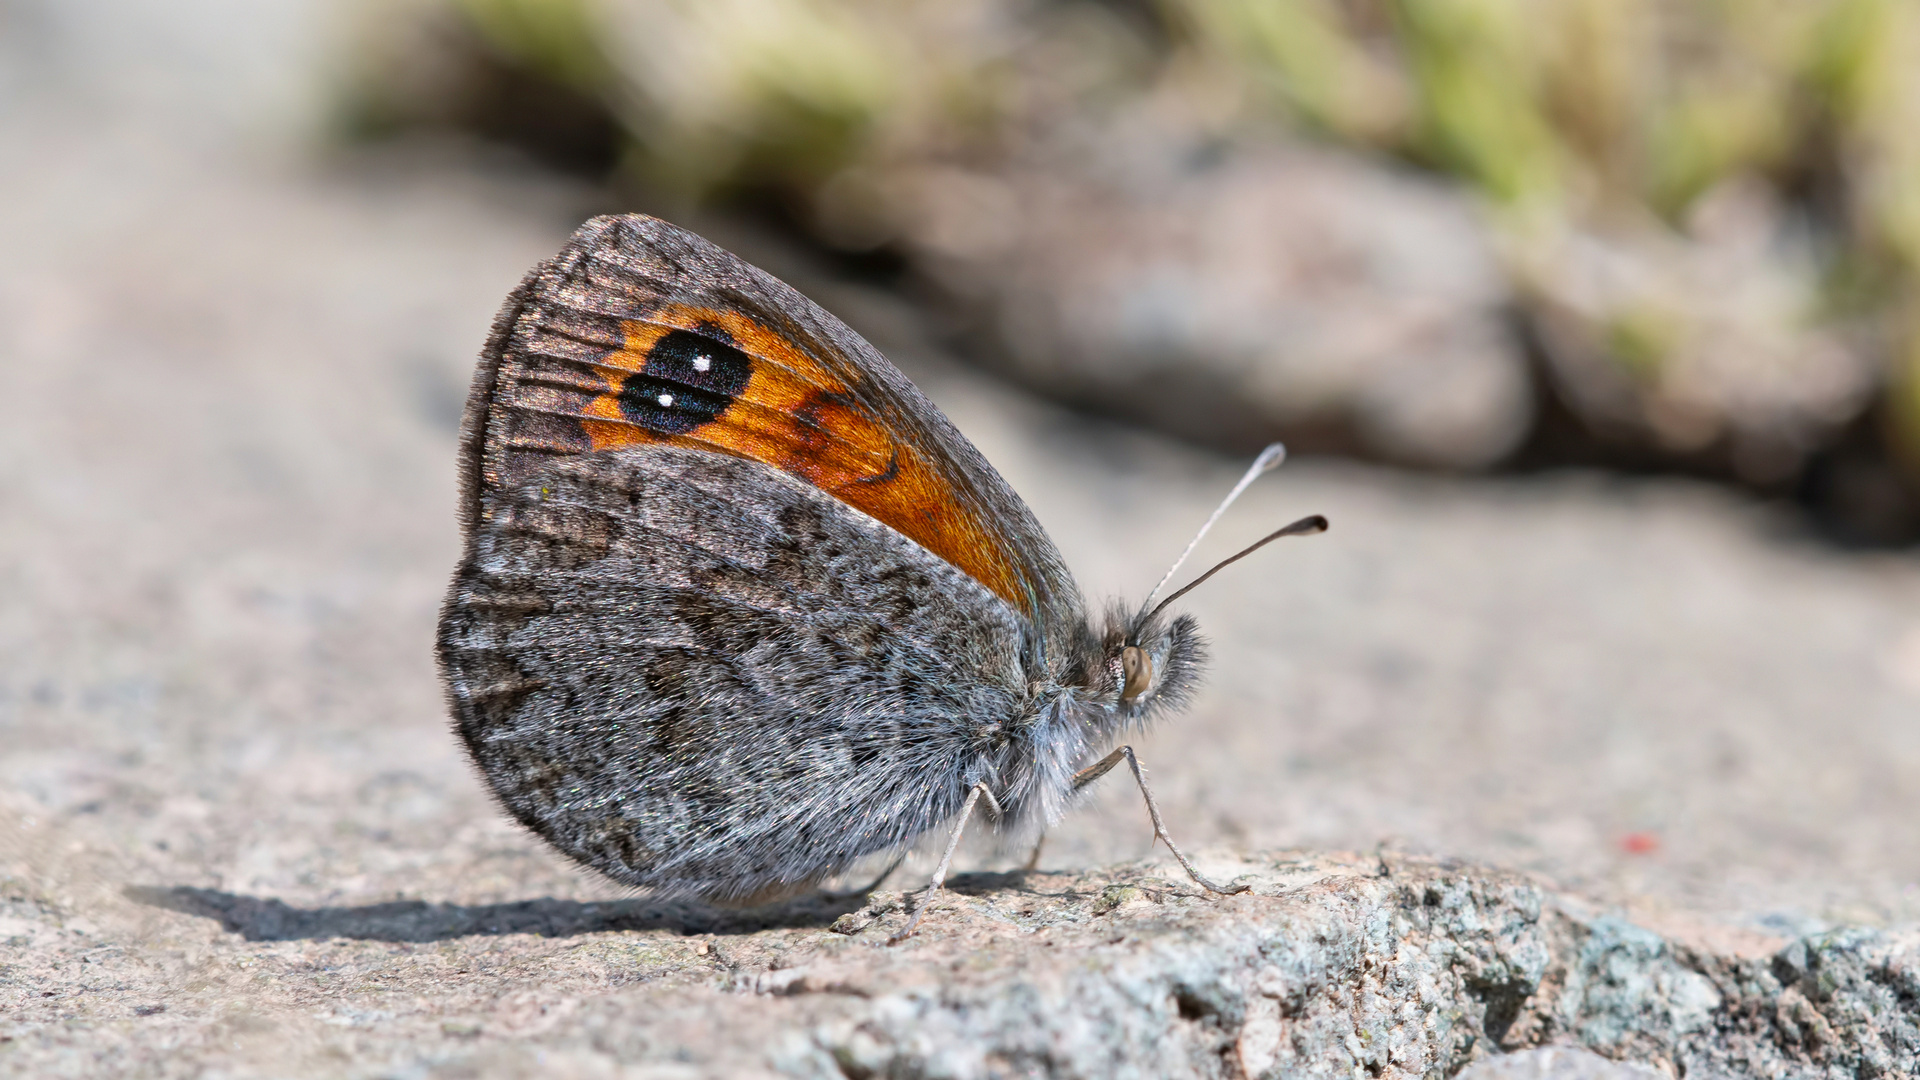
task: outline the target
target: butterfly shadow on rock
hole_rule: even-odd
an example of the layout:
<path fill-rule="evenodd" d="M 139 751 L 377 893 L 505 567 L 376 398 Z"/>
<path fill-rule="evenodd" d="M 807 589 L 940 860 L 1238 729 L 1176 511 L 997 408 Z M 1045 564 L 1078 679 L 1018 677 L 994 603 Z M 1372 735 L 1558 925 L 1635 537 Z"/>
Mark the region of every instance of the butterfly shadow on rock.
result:
<path fill-rule="evenodd" d="M 744 934 L 766 929 L 823 927 L 866 904 L 865 894 L 817 892 L 753 908 L 727 908 L 691 902 L 657 901 L 643 897 L 589 902 L 548 898 L 503 903 L 470 905 L 401 901 L 355 906 L 300 908 L 279 900 L 193 887 L 128 886 L 122 893 L 136 903 L 219 921 L 224 929 L 252 941 L 322 940 L 336 938 L 377 941 L 423 943 L 477 935 L 531 934 L 548 937 L 567 937 L 601 932 L 666 930 L 684 934 Z"/>

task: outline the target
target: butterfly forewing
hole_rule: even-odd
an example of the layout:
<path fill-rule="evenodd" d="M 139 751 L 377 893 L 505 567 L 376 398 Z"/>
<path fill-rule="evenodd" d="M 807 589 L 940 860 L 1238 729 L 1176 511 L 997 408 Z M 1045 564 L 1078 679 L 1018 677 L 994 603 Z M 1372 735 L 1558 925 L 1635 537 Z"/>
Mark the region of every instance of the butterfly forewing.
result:
<path fill-rule="evenodd" d="M 581 228 L 561 255 L 534 272 L 508 302 L 484 356 L 468 418 L 468 528 L 486 516 L 490 501 L 565 457 L 642 445 L 679 446 L 763 462 L 886 524 L 998 595 L 1029 621 L 1028 663 L 1043 664 L 1045 636 L 1078 618 L 1079 600 L 1058 555 L 1016 494 L 920 393 L 864 340 L 790 288 L 692 234 L 648 217 L 598 217 Z"/>

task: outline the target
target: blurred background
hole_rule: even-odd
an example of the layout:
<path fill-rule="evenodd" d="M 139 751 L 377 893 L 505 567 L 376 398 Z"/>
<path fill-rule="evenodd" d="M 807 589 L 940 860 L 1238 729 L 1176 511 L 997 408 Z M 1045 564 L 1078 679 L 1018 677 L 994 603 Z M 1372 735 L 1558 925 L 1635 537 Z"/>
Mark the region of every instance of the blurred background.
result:
<path fill-rule="evenodd" d="M 1703 912 L 1769 933 L 1920 915 L 1920 289 L 1920 5 L 1885 0 L 0 0 L 0 811 L 0 882 L 103 925 L 140 925 L 123 887 L 189 885 L 305 906 L 620 894 L 576 873 L 500 818 L 448 733 L 430 656 L 433 616 L 456 554 L 452 456 L 466 377 L 500 298 L 590 213 L 641 209 L 688 225 L 794 283 L 872 339 L 930 393 L 1033 505 L 1093 597 L 1142 594 L 1263 442 L 1283 438 L 1298 454 L 1222 523 L 1197 564 L 1302 513 L 1327 512 L 1333 532 L 1271 550 L 1190 598 L 1217 658 L 1203 699 L 1141 745 L 1177 835 L 1204 849 L 1419 849 L 1525 867 L 1641 913 Z M 1116 782 L 1057 833 L 1047 859 L 1063 867 L 1147 855 L 1149 835 L 1135 795 Z"/>
<path fill-rule="evenodd" d="M 1920 529 L 1920 324 L 1913 315 L 1920 237 L 1920 9 L 1898 0 L 1079 0 L 720 0 L 416 0 L 363 14 L 340 102 L 343 133 L 367 139 L 449 130 L 504 144 L 655 206 L 752 208 L 818 249 L 858 259 L 937 311 L 967 357 L 1064 403 L 1242 453 L 1268 440 L 1422 467 L 1474 471 L 1583 464 L 1710 476 L 1801 501 L 1841 538 L 1899 543 Z"/>

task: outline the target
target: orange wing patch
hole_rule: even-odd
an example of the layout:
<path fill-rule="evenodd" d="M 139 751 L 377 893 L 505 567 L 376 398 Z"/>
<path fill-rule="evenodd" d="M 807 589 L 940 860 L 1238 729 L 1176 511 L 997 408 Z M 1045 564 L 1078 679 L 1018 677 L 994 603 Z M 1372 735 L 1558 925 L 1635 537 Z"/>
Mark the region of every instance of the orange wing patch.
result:
<path fill-rule="evenodd" d="M 666 443 L 711 450 L 759 461 L 795 476 L 901 532 L 1025 612 L 1031 604 L 1022 579 L 984 524 L 953 492 L 949 483 L 910 445 L 894 438 L 876 416 L 851 395 L 850 388 L 785 338 L 735 311 L 671 304 L 640 320 L 622 321 L 625 343 L 593 364 L 607 389 L 588 400 L 578 416 L 593 451 L 647 443 Z"/>

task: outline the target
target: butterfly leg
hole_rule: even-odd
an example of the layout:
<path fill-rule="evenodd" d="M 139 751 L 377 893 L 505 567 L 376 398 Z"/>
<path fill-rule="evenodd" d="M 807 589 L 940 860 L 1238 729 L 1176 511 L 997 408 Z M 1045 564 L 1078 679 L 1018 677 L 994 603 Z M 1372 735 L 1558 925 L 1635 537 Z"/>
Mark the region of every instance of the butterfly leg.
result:
<path fill-rule="evenodd" d="M 997 817 L 1002 813 L 1000 805 L 984 782 L 978 782 L 970 790 L 948 844 L 930 885 L 905 926 L 888 940 L 888 944 L 897 944 L 910 936 L 936 895 L 941 889 L 962 835 L 977 803 L 984 797 Z"/>
<path fill-rule="evenodd" d="M 1031 852 L 1027 859 L 1020 869 L 1019 873 L 1030 873 L 1037 869 L 1046 837 L 1043 831 L 1037 839 Z"/>
<path fill-rule="evenodd" d="M 1135 777 L 1149 812 L 1156 838 L 1165 844 L 1192 879 L 1209 891 L 1224 894 L 1233 894 L 1247 891 L 1251 885 L 1220 885 L 1203 876 L 1174 843 L 1166 832 L 1161 815 L 1145 779 L 1143 770 L 1131 746 L 1123 745 L 1093 765 L 1075 774 L 1072 789 L 1077 792 L 1110 771 L 1124 758 Z"/>

